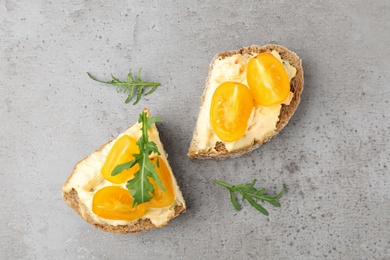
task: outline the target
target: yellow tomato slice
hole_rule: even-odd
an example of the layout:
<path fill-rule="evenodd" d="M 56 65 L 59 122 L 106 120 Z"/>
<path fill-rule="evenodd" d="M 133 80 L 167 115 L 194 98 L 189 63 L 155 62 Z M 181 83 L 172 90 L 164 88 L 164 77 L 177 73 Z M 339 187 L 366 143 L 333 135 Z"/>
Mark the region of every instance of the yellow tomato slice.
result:
<path fill-rule="evenodd" d="M 133 200 L 128 190 L 118 186 L 106 186 L 97 191 L 94 195 L 92 205 L 92 211 L 100 217 L 108 219 L 116 220 L 120 220 L 131 221 L 137 219 L 141 217 L 146 213 L 147 207 L 145 204 L 140 204 L 133 208 L 132 206 Z"/>
<path fill-rule="evenodd" d="M 115 176 L 111 176 L 112 172 L 117 165 L 128 162 L 134 159 L 133 154 L 139 153 L 139 149 L 136 143 L 135 139 L 134 139 L 127 135 L 124 135 L 118 139 L 112 147 L 101 170 L 103 177 L 107 180 L 113 183 L 119 184 L 123 183 L 132 178 L 134 174 L 139 168 L 138 164 L 127 170 L 126 170 Z"/>
<path fill-rule="evenodd" d="M 165 191 L 162 190 L 152 178 L 148 178 L 153 185 L 155 192 L 153 197 L 147 204 L 151 207 L 156 208 L 160 208 L 165 207 L 171 205 L 174 201 L 175 196 L 170 172 L 164 160 L 159 157 L 159 167 L 157 167 L 156 162 L 156 158 L 152 158 L 151 161 L 155 166 L 156 171 L 158 172 L 158 176 L 162 184 L 165 189 Z"/>
<path fill-rule="evenodd" d="M 247 123 L 253 108 L 253 97 L 247 86 L 240 83 L 232 82 L 225 82 L 216 88 L 212 98 L 210 112 L 210 120 L 211 126 L 215 134 L 224 142 L 232 142 L 240 139 L 245 134 L 247 127 Z"/>
<path fill-rule="evenodd" d="M 257 103 L 264 106 L 269 106 L 283 102 L 288 97 L 290 90 L 290 84 L 288 76 L 281 62 L 270 53 L 261 53 L 249 60 L 247 68 L 247 81 L 251 92 L 256 102 Z"/>

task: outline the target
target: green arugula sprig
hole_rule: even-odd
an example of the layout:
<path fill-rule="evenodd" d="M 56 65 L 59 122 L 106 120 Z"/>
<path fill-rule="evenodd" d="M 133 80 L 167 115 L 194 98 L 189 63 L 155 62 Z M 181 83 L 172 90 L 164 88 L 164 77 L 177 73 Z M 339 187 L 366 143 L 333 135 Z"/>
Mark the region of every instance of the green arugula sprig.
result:
<path fill-rule="evenodd" d="M 154 195 L 154 188 L 148 177 L 153 179 L 164 192 L 165 190 L 159 178 L 156 170 L 154 164 L 150 161 L 149 156 L 153 153 L 160 155 L 160 153 L 155 143 L 149 140 L 148 130 L 152 124 L 163 121 L 157 117 L 148 117 L 147 113 L 144 111 L 140 114 L 138 122 L 142 123 L 141 132 L 142 130 L 142 135 L 137 142 L 139 149 L 139 154 L 133 154 L 134 158 L 132 161 L 116 166 L 110 175 L 114 176 L 132 167 L 137 164 L 139 164 L 139 170 L 135 173 L 133 178 L 128 181 L 126 186 L 133 197 L 133 206 L 150 201 Z M 159 167 L 159 161 L 157 156 L 156 166 Z"/>
<path fill-rule="evenodd" d="M 124 82 L 121 81 L 112 74 L 111 73 L 112 81 L 103 81 L 99 80 L 94 77 L 88 72 L 87 73 L 90 78 L 98 82 L 113 85 L 115 86 L 118 93 L 122 87 L 124 93 L 128 92 L 129 93 L 125 103 L 129 103 L 133 97 L 136 92 L 136 101 L 132 104 L 135 105 L 140 101 L 145 87 L 152 87 L 148 92 L 144 94 L 145 96 L 150 94 L 154 92 L 158 86 L 162 84 L 155 82 L 144 82 L 141 77 L 142 68 L 140 68 L 137 77 L 137 81 L 134 77 L 131 71 L 127 74 L 127 80 Z"/>
<path fill-rule="evenodd" d="M 234 207 L 238 211 L 242 209 L 238 202 L 233 192 L 237 192 L 242 195 L 242 201 L 247 200 L 251 206 L 263 214 L 267 216 L 269 215 L 269 212 L 262 206 L 256 201 L 260 201 L 262 202 L 266 201 L 272 205 L 276 207 L 280 207 L 280 203 L 278 201 L 283 195 L 285 191 L 283 184 L 282 189 L 279 194 L 275 196 L 271 196 L 265 195 L 266 189 L 265 188 L 259 189 L 255 188 L 254 186 L 258 180 L 254 179 L 251 184 L 247 184 L 231 185 L 218 180 L 214 180 L 215 183 L 224 187 L 228 189 L 230 194 L 230 199 Z"/>

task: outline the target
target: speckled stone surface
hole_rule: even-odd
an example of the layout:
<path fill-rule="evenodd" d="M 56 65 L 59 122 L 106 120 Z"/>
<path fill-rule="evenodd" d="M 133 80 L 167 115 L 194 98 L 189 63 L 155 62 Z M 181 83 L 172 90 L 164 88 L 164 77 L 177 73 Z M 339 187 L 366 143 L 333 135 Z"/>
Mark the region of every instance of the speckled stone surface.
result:
<path fill-rule="evenodd" d="M 174 1 L 170 3 L 159 1 L 22 1 L 0 0 L 0 136 L 1 140 L 0 161 L 0 259 L 294 259 L 390 259 L 390 177 L 389 170 L 390 148 L 390 62 L 390 0 L 368 1 L 268 1 L 219 1 L 212 4 L 198 1 Z M 262 45 L 267 43 L 281 44 L 296 52 L 303 60 L 306 83 L 300 106 L 290 122 L 277 138 L 248 156 L 228 161 L 190 161 L 186 156 L 210 62 L 216 53 L 254 44 Z M 135 235 L 119 235 L 102 232 L 87 223 L 65 204 L 61 195 L 61 187 L 77 162 L 135 122 L 139 113 L 146 106 L 165 121 L 159 124 L 161 136 L 188 207 L 187 212 L 175 219 L 165 228 Z M 266 206 L 270 213 L 269 217 L 262 216 L 244 202 L 242 211 L 236 212 L 230 203 L 227 191 L 211 182 L 216 178 L 230 183 L 249 182 L 254 178 L 271 193 L 277 192 L 283 182 L 288 190 L 281 200 L 281 208 Z M 86 71 L 107 80 L 111 72 L 123 78 L 130 68 L 143 67 L 143 78 L 163 83 L 156 92 L 136 105 L 124 104 L 125 95 L 116 93 L 114 88 L 91 81 Z"/>

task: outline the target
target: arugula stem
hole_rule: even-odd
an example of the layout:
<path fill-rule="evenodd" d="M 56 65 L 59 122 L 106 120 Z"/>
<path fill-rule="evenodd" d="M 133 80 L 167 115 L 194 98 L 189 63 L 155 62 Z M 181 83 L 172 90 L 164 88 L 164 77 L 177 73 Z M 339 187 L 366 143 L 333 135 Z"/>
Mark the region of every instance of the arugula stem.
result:
<path fill-rule="evenodd" d="M 147 122 L 147 115 L 146 113 L 142 113 L 141 115 L 142 117 L 142 121 L 141 119 L 142 125 L 142 131 L 143 145 L 142 149 L 145 149 L 148 142 L 148 130 L 146 122 Z"/>
<path fill-rule="evenodd" d="M 214 180 L 215 183 L 220 185 L 224 187 L 229 189 L 230 190 L 231 190 L 235 187 L 224 182 L 218 180 Z"/>
<path fill-rule="evenodd" d="M 245 193 L 245 194 L 254 198 L 260 199 L 266 201 L 272 201 L 275 200 L 271 197 L 259 195 L 254 194 L 250 193 Z M 241 192 L 241 194 L 245 192 L 241 191 L 239 191 L 240 194 Z"/>
<path fill-rule="evenodd" d="M 101 83 L 110 84 L 110 82 L 103 81 L 98 79 L 94 77 L 88 72 L 87 71 L 87 75 L 93 80 Z"/>

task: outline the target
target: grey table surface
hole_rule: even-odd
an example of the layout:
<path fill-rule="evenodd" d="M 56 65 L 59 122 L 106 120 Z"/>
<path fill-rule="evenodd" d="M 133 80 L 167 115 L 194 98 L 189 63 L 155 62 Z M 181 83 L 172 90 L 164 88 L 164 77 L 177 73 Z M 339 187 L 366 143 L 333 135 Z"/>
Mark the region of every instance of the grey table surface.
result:
<path fill-rule="evenodd" d="M 211 2 L 189 1 L 92 1 L 82 0 L 60 1 L 36 1 L 0 0 L 0 135 L 1 139 L 0 162 L 0 259 L 326 259 L 390 259 L 390 179 L 389 175 L 390 139 L 389 103 L 390 95 L 390 0 L 368 1 L 284 1 L 226 1 Z M 210 62 L 216 53 L 255 44 L 262 44 L 277 43 L 288 47 L 302 57 L 305 73 L 305 87 L 300 106 L 288 125 L 277 138 L 245 157 L 222 162 L 208 161 L 190 161 L 186 156 Z M 120 235 L 103 232 L 85 222 L 62 200 L 61 187 L 77 162 L 135 122 L 139 113 L 145 105 L 164 120 L 159 126 L 170 161 L 189 209 L 165 228 L 134 235 Z M 230 203 L 227 191 L 211 182 L 216 178 L 231 183 L 249 182 L 254 178 L 271 193 L 277 192 L 283 182 L 288 190 L 281 200 L 281 208 L 267 207 L 271 214 L 266 218 L 244 202 L 242 211 L 236 212 Z M 128 71 L 142 66 L 144 79 L 159 81 L 163 85 L 137 105 L 124 104 L 125 95 L 116 93 L 115 88 L 91 81 L 86 72 L 108 79 L 111 73 L 123 78 Z"/>

